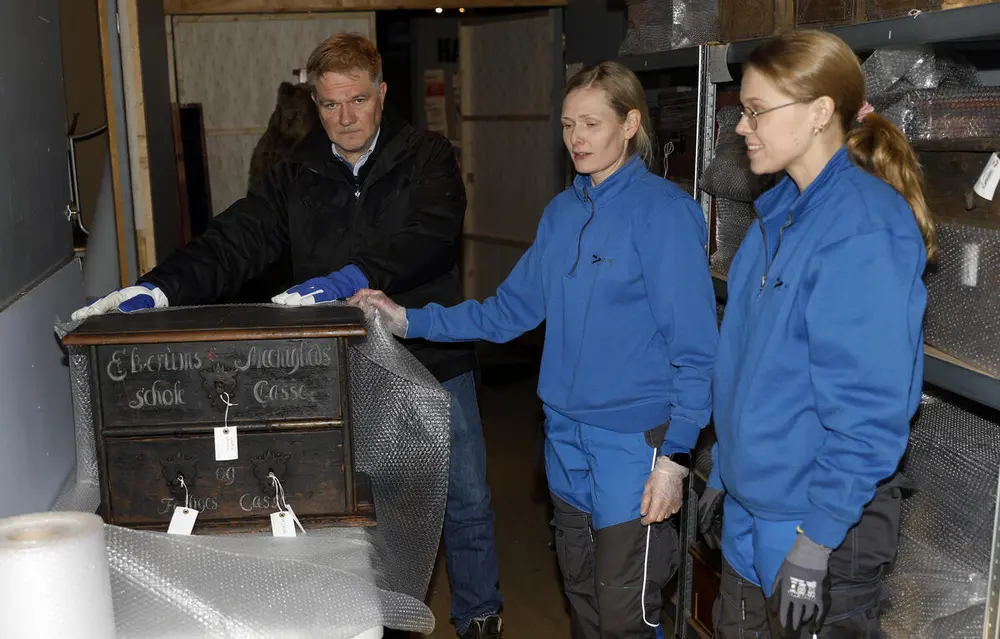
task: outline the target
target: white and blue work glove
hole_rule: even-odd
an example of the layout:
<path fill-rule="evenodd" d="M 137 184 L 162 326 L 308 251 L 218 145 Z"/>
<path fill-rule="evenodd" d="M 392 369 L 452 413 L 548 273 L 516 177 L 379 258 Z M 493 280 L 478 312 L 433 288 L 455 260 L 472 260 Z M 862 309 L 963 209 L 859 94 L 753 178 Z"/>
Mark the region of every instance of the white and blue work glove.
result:
<path fill-rule="evenodd" d="M 313 278 L 290 288 L 284 292 L 271 298 L 273 303 L 289 306 L 302 306 L 347 299 L 362 289 L 368 287 L 368 280 L 359 268 L 352 263 L 326 276 Z"/>
<path fill-rule="evenodd" d="M 818 632 L 823 620 L 825 609 L 826 582 L 830 549 L 818 544 L 799 531 L 797 538 L 779 570 L 771 597 L 771 601 L 782 626 L 787 630 L 796 632 L 808 622 L 812 633 Z"/>
<path fill-rule="evenodd" d="M 126 313 L 132 312 L 144 309 L 168 307 L 169 303 L 164 293 L 156 286 L 147 282 L 115 291 L 74 312 L 71 317 L 73 321 L 79 321 L 89 317 L 104 314 L 114 309 Z"/>
<path fill-rule="evenodd" d="M 365 310 L 373 310 L 377 311 L 385 327 L 394 335 L 401 338 L 406 338 L 408 329 L 408 322 L 405 308 L 395 303 L 382 292 L 365 288 L 359 291 L 348 300 L 352 305 L 358 306 Z"/>

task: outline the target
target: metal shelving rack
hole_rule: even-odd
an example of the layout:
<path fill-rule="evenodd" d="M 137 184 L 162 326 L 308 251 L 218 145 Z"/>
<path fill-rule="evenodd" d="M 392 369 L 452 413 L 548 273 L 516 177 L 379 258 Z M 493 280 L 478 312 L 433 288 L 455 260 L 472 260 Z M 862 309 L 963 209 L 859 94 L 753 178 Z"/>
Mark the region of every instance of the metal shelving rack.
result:
<path fill-rule="evenodd" d="M 890 46 L 897 47 L 1000 39 L 1000 2 L 925 13 L 903 17 L 832 28 L 828 30 L 842 39 L 856 52 L 863 53 Z M 763 39 L 756 39 L 727 44 L 712 44 L 640 55 L 623 56 L 618 60 L 636 72 L 671 70 L 698 67 L 699 51 L 705 46 L 722 48 L 729 64 L 740 64 Z"/>
<path fill-rule="evenodd" d="M 878 48 L 952 44 L 959 47 L 984 41 L 994 43 L 1000 50 L 1000 2 L 926 13 L 829 29 L 859 54 L 869 53 Z M 696 153 L 695 192 L 708 223 L 713 197 L 697 190 L 700 174 L 710 163 L 714 147 L 716 86 L 731 80 L 727 73 L 717 76 L 721 69 L 741 64 L 762 39 L 726 44 L 711 44 L 641 55 L 622 56 L 618 60 L 637 73 L 669 71 L 698 70 L 698 136 Z M 985 406 L 1000 410 L 1000 379 L 925 344 L 924 382 Z M 696 503 L 695 478 L 693 474 L 687 488 L 687 498 L 681 513 L 680 534 L 683 553 L 678 578 L 678 591 L 674 604 L 675 636 L 682 639 L 700 633 L 690 624 L 693 564 L 689 548 L 697 537 L 697 511 L 687 505 Z M 983 632 L 984 639 L 1000 639 L 1000 490 L 998 490 L 993 545 Z M 954 150 L 1000 150 L 1000 140 L 975 140 L 961 142 Z M 725 304 L 727 295 L 725 275 L 712 273 L 717 300 Z M 711 64 L 725 59 L 726 65 Z"/>

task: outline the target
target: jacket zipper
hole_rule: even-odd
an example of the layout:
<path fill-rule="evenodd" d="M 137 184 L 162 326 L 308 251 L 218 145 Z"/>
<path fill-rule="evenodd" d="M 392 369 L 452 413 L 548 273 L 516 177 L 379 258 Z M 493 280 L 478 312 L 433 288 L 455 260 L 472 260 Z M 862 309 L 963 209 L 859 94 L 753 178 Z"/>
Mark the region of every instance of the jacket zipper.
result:
<path fill-rule="evenodd" d="M 784 230 L 792 224 L 792 215 L 790 211 L 786 222 L 779 230 L 779 236 L 773 259 L 772 260 L 768 254 L 767 235 L 765 226 L 761 217 L 758 214 L 757 219 L 763 235 L 763 248 L 765 255 L 765 271 L 761 278 L 760 288 L 758 292 L 758 296 L 762 293 L 766 285 L 770 267 L 777 258 L 782 243 Z"/>
<path fill-rule="evenodd" d="M 590 216 L 581 229 L 578 238 L 578 250 L 575 262 L 569 273 L 570 277 L 574 275 L 580 260 L 582 251 L 582 241 L 584 233 L 586 229 L 594 218 L 596 211 L 596 207 L 593 201 L 589 196 L 587 189 L 583 188 L 584 202 L 590 203 L 591 207 Z"/>

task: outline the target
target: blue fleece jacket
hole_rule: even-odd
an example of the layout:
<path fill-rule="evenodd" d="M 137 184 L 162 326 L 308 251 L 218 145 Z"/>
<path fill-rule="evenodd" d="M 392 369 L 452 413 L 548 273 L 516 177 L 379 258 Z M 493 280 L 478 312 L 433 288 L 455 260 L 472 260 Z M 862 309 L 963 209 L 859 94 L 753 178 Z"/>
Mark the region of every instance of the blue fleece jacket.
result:
<path fill-rule="evenodd" d="M 843 147 L 803 193 L 789 177 L 760 197 L 756 204 L 760 217 L 739 248 L 728 275 L 728 299 L 714 371 L 714 420 L 718 441 L 710 487 L 723 488 L 754 516 L 765 520 L 802 520 L 801 529 L 810 539 L 830 548 L 838 547 L 873 495 L 878 483 L 894 473 L 908 442 L 909 423 L 919 404 L 922 378 L 922 320 L 927 298 L 922 278 L 926 260 L 925 246 L 909 205 L 891 186 L 855 166 Z"/>
<path fill-rule="evenodd" d="M 547 321 L 538 392 L 545 405 L 577 422 L 623 432 L 640 432 L 672 420 L 667 435 L 675 450 L 692 448 L 711 411 L 711 369 L 717 338 L 715 301 L 705 251 L 706 227 L 701 210 L 690 196 L 673 184 L 649 172 L 636 156 L 595 188 L 587 176 L 577 176 L 572 187 L 555 197 L 544 211 L 535 240 L 494 295 L 483 302 L 467 301 L 448 309 L 436 304 L 407 310 L 408 336 L 438 341 L 483 340 L 504 343 Z"/>

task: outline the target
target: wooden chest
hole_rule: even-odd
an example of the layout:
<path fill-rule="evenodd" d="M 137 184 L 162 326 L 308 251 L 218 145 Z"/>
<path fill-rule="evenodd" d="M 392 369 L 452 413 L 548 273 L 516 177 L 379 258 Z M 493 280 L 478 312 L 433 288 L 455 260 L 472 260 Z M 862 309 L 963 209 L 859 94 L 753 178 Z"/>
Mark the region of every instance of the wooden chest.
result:
<path fill-rule="evenodd" d="M 720 41 L 727 42 L 759 38 L 798 28 L 820 29 L 905 16 L 912 11 L 931 12 L 994 2 L 999 0 L 719 0 Z"/>
<path fill-rule="evenodd" d="M 719 0 L 720 40 L 728 42 L 765 37 L 797 28 L 810 28 L 819 29 L 865 21 L 864 16 L 864 0 Z"/>
<path fill-rule="evenodd" d="M 360 309 L 338 306 L 290 308 L 239 306 L 178 308 L 156 313 L 114 314 L 88 319 L 62 340 L 68 346 L 87 348 L 90 366 L 89 392 L 93 414 L 102 501 L 102 515 L 107 523 L 133 528 L 166 530 L 175 505 L 184 505 L 186 496 L 200 513 L 194 530 L 231 531 L 268 530 L 271 513 L 278 511 L 274 478 L 278 478 L 286 500 L 304 526 L 375 524 L 375 514 L 369 479 L 354 469 L 349 392 L 348 340 L 366 335 Z M 218 451 L 217 441 L 230 441 L 236 433 L 236 458 Z"/>

